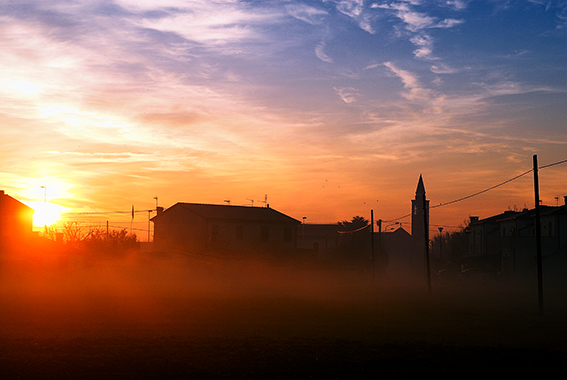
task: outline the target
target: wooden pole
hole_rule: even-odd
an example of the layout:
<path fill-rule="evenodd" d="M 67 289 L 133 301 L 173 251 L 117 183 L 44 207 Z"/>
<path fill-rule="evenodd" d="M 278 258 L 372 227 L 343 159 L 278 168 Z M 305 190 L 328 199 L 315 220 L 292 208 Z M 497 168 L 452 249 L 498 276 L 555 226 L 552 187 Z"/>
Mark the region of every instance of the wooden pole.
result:
<path fill-rule="evenodd" d="M 150 241 L 150 224 L 151 214 L 151 210 L 148 210 L 148 235 L 147 240 L 149 244 Z"/>
<path fill-rule="evenodd" d="M 372 278 L 376 277 L 375 276 L 375 258 L 374 239 L 374 214 L 372 209 L 371 212 L 371 227 L 370 231 L 371 239 L 371 256 L 372 274 Z"/>
<path fill-rule="evenodd" d="M 424 228 L 424 241 L 426 268 L 427 283 L 428 287 L 428 293 L 431 297 L 431 279 L 430 270 L 429 247 L 429 237 L 428 214 L 426 196 L 424 192 L 423 197 L 423 206 Z"/>
<path fill-rule="evenodd" d="M 542 258 L 541 235 L 540 207 L 539 190 L 538 165 L 537 155 L 533 155 L 534 184 L 535 206 L 535 226 L 536 248 L 537 270 L 538 296 L 538 306 L 540 314 L 543 314 L 543 283 Z"/>

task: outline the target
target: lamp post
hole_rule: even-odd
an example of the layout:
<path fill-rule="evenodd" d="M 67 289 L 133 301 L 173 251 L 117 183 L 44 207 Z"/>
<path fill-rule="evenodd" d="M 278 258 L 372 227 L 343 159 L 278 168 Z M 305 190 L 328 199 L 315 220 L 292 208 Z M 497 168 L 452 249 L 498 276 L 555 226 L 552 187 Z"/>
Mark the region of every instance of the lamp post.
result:
<path fill-rule="evenodd" d="M 44 189 L 44 204 L 46 204 L 46 186 L 41 186 L 39 187 Z"/>

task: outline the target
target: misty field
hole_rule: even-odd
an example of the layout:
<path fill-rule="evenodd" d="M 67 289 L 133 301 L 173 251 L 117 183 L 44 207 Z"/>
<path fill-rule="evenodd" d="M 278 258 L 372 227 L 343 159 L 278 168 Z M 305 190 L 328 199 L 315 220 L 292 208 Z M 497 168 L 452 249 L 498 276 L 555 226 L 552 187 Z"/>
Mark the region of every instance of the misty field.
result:
<path fill-rule="evenodd" d="M 500 283 L 446 284 L 433 283 L 431 297 L 424 281 L 410 281 L 391 274 L 386 281 L 372 281 L 368 273 L 352 269 L 324 268 L 311 264 L 255 259 L 216 259 L 210 257 L 136 253 L 121 257 L 103 258 L 85 255 L 49 257 L 35 256 L 2 259 L 0 266 L 0 378 L 5 379 L 132 379 L 179 378 L 198 379 L 221 378 L 239 379 L 298 378 L 344 379 L 375 378 L 405 378 L 425 375 L 443 377 L 485 375 L 551 374 L 567 360 L 567 294 L 564 289 L 548 286 L 545 293 L 545 314 L 538 314 L 535 284 L 504 286 Z"/>

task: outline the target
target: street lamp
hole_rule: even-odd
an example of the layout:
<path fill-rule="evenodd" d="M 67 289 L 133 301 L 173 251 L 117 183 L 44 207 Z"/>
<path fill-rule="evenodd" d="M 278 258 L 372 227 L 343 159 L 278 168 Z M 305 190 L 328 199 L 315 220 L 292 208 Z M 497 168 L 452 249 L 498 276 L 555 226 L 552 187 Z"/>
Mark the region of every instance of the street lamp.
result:
<path fill-rule="evenodd" d="M 39 187 L 44 189 L 44 204 L 46 204 L 46 186 L 41 186 Z"/>

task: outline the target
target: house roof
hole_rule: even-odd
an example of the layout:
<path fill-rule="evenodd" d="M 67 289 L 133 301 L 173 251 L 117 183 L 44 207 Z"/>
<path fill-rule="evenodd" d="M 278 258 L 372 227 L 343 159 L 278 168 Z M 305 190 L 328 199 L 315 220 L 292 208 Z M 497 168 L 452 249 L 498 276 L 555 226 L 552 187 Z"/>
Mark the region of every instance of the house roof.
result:
<path fill-rule="evenodd" d="M 386 236 L 391 235 L 389 236 L 397 235 L 401 236 L 404 235 L 411 236 L 408 231 L 407 231 L 402 227 L 398 227 L 397 229 L 389 231 L 382 231 L 383 236 Z"/>
<path fill-rule="evenodd" d="M 483 219 L 479 220 L 475 222 L 471 223 L 471 225 L 480 225 L 490 223 L 497 223 L 501 221 L 513 219 L 517 217 L 523 213 L 524 212 L 516 211 L 509 210 L 499 214 Z"/>
<path fill-rule="evenodd" d="M 0 208 L 4 205 L 8 206 L 9 205 L 14 206 L 12 207 L 17 207 L 31 211 L 35 211 L 30 207 L 28 206 L 16 199 L 6 194 L 4 190 L 0 190 Z"/>
<path fill-rule="evenodd" d="M 477 225 L 479 226 L 484 224 L 497 223 L 505 221 L 511 221 L 516 219 L 525 218 L 535 218 L 535 209 L 525 209 L 522 211 L 516 211 L 508 210 L 503 213 L 496 215 L 474 222 L 470 224 L 472 226 Z M 542 205 L 540 207 L 540 216 L 556 214 L 562 214 L 566 212 L 566 208 L 563 206 L 557 206 L 559 207 Z"/>
<path fill-rule="evenodd" d="M 197 215 L 205 219 L 216 219 L 248 221 L 291 223 L 300 224 L 301 222 L 278 211 L 269 207 L 257 207 L 245 206 L 223 205 L 209 204 L 189 203 L 179 202 L 169 208 L 159 215 L 155 216 L 150 220 L 154 221 L 160 218 L 174 208 L 180 208 L 186 211 Z"/>

